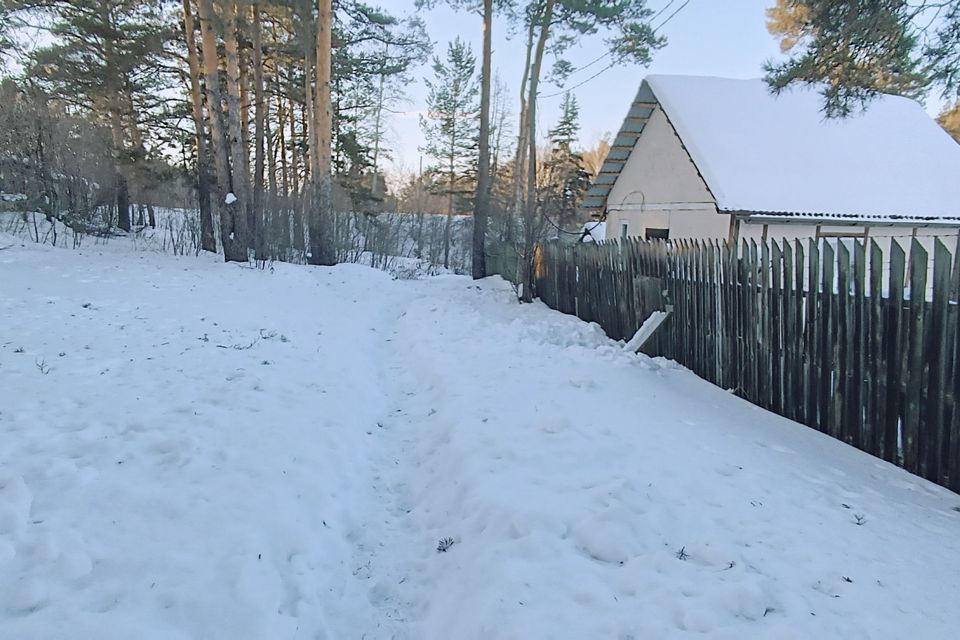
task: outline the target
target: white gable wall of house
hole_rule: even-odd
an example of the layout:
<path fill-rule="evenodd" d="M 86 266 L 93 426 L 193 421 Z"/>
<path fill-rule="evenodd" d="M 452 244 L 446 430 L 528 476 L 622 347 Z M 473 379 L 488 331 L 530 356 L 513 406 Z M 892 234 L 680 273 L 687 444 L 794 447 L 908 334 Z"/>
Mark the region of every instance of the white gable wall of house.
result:
<path fill-rule="evenodd" d="M 669 229 L 669 238 L 709 237 L 726 240 L 730 232 L 730 215 L 719 213 L 712 196 L 661 108 L 657 105 L 607 197 L 607 238 L 620 237 L 626 223 L 627 235 L 645 237 L 648 229 Z"/>

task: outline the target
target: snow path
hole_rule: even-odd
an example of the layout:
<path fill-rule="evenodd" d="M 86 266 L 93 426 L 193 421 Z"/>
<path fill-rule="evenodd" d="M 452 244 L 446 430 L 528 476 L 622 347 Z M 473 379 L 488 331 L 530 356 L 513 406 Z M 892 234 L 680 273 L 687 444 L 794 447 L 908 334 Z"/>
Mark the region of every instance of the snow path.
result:
<path fill-rule="evenodd" d="M 273 272 L 99 247 L 78 252 L 18 245 L 0 252 L 0 638 L 296 639 L 681 638 L 952 638 L 960 621 L 955 602 L 960 576 L 960 497 L 822 435 L 751 406 L 668 362 L 626 354 L 595 327 L 535 305 L 516 306 L 505 283 L 447 276 L 405 283 L 366 268 L 315 269 L 278 264 Z M 442 554 L 436 544 L 449 536 L 454 544 Z"/>

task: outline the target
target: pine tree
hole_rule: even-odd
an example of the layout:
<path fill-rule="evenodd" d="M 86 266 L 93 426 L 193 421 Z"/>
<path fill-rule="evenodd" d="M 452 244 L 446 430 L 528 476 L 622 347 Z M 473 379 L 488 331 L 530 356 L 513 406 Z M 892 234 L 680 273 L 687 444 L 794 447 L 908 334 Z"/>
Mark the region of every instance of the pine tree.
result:
<path fill-rule="evenodd" d="M 188 74 L 190 88 L 191 114 L 193 121 L 197 160 L 197 182 L 199 213 L 201 225 L 201 246 L 205 251 L 216 252 L 216 247 L 210 193 L 211 172 L 207 137 L 204 122 L 204 110 L 202 94 L 200 62 L 195 32 L 197 27 L 197 22 L 194 18 L 191 0 L 182 0 L 184 37 L 187 50 Z"/>
<path fill-rule="evenodd" d="M 111 132 L 115 169 L 113 180 L 117 209 L 117 226 L 127 231 L 131 229 L 129 183 L 146 157 L 140 115 L 158 102 L 157 97 L 169 83 L 169 77 L 157 69 L 164 69 L 165 53 L 163 47 L 171 32 L 160 0 L 129 0 L 121 3 L 111 0 L 8 0 L 1 5 L 0 20 L 22 15 L 40 19 L 54 37 L 53 43 L 27 52 L 26 75 L 34 79 L 44 91 L 108 126 Z"/>
<path fill-rule="evenodd" d="M 957 95 L 960 90 L 960 1 L 910 3 L 905 0 L 779 0 L 768 12 L 768 31 L 781 38 L 781 49 L 792 55 L 785 63 L 766 63 L 767 81 L 775 92 L 795 83 L 816 85 L 824 98 L 824 111 L 828 117 L 843 117 L 865 107 L 880 93 L 893 93 L 917 98 L 933 86 L 939 86 L 944 96 Z"/>
<path fill-rule="evenodd" d="M 653 51 L 665 44 L 665 39 L 657 35 L 649 22 L 654 12 L 647 7 L 646 0 L 532 0 L 526 8 L 527 38 L 527 53 L 522 90 L 526 93 L 521 102 L 521 118 L 515 167 L 525 167 L 526 192 L 523 201 L 523 240 L 521 259 L 522 301 L 531 301 L 533 280 L 532 262 L 538 227 L 536 183 L 538 165 L 536 142 L 537 102 L 545 52 L 549 40 L 551 53 L 557 58 L 553 75 L 555 81 L 562 82 L 575 68 L 561 56 L 582 37 L 600 32 L 607 34 L 605 41 L 611 59 L 610 66 L 629 60 L 642 64 L 649 63 Z M 520 202 L 521 179 L 515 182 L 516 203 Z"/>
<path fill-rule="evenodd" d="M 452 217 L 456 209 L 469 206 L 470 195 L 473 190 L 476 176 L 479 131 L 478 104 L 479 85 L 475 74 L 476 60 L 469 45 L 458 38 L 449 44 L 445 60 L 435 56 L 432 67 L 435 77 L 426 79 L 428 114 L 419 121 L 427 142 L 422 150 L 436 162 L 431 171 L 446 176 L 446 192 L 448 199 L 447 220 L 445 234 L 444 266 L 449 266 L 449 248 Z"/>
<path fill-rule="evenodd" d="M 315 93 L 313 120 L 311 127 L 312 156 L 314 163 L 311 172 L 313 183 L 313 197 L 310 227 L 310 264 L 330 266 L 336 264 L 336 255 L 332 239 L 333 188 L 331 138 L 332 134 L 331 72 L 333 12 L 331 0 L 317 0 L 318 10 L 314 43 L 315 53 Z"/>
<path fill-rule="evenodd" d="M 515 0 L 442 0 L 452 7 L 474 13 L 479 13 L 482 20 L 482 37 L 477 178 L 473 209 L 474 218 L 472 244 L 472 259 L 471 272 L 474 280 L 487 276 L 486 259 L 486 239 L 491 209 L 491 196 L 496 169 L 494 155 L 492 151 L 494 122 L 491 110 L 493 98 L 492 35 L 495 9 L 497 15 L 511 21 L 515 19 Z M 439 0 L 416 0 L 417 7 L 431 7 Z"/>
<path fill-rule="evenodd" d="M 577 222 L 578 208 L 590 184 L 591 177 L 584 165 L 582 155 L 573 149 L 579 134 L 579 109 L 574 96 L 568 91 L 563 98 L 561 117 L 557 123 L 548 133 L 551 143 L 551 151 L 544 163 L 544 179 L 540 188 L 542 207 L 545 215 L 559 228 L 565 230 Z"/>
<path fill-rule="evenodd" d="M 21 206 L 41 212 L 49 219 L 57 219 L 81 231 L 102 226 L 98 209 L 103 199 L 110 197 L 113 163 L 109 130 L 79 117 L 70 116 L 63 102 L 48 95 L 26 81 L 21 83 L 8 79 L 0 80 L 0 191 L 24 197 Z"/>
<path fill-rule="evenodd" d="M 573 144 L 576 140 L 579 132 L 579 108 L 575 96 L 568 91 L 564 94 L 564 98 L 561 107 L 561 115 L 556 125 L 548 131 L 548 136 L 555 148 L 564 150 L 568 152 Z"/>
<path fill-rule="evenodd" d="M 333 66 L 333 111 L 334 133 L 333 159 L 338 181 L 349 190 L 356 207 L 364 209 L 378 206 L 385 195 L 378 186 L 382 179 L 382 160 L 390 154 L 386 143 L 384 115 L 392 106 L 406 97 L 410 70 L 430 55 L 430 44 L 423 24 L 418 18 L 399 18 L 371 6 L 352 0 L 339 2 L 334 34 L 340 45 L 334 49 Z"/>

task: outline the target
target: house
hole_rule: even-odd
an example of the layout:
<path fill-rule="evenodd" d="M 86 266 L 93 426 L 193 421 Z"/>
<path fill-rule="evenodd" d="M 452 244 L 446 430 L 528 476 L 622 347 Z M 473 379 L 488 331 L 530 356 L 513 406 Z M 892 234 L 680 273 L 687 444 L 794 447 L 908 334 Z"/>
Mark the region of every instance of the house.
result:
<path fill-rule="evenodd" d="M 930 118 L 918 102 L 883 94 L 865 112 L 843 120 L 826 120 L 821 110 L 821 96 L 811 88 L 787 90 L 775 97 L 763 81 L 686 76 L 651 75 L 644 80 L 599 173 L 585 198 L 584 207 L 594 217 L 605 217 L 607 238 L 634 236 L 670 239 L 786 239 L 817 237 L 867 237 L 879 239 L 919 237 L 929 244 L 936 235 L 955 247 L 960 226 L 960 146 Z"/>

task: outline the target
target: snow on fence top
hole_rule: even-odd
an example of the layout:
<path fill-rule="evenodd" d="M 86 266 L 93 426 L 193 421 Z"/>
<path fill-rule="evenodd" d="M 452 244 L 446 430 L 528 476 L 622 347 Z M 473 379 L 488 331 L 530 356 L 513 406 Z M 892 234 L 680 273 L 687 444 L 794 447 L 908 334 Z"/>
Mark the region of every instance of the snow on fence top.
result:
<path fill-rule="evenodd" d="M 960 148 L 915 100 L 883 94 L 864 112 L 842 120 L 827 120 L 821 111 L 822 99 L 815 88 L 790 88 L 775 97 L 762 79 L 742 80 L 711 77 L 651 75 L 646 80 L 716 199 L 719 210 L 734 211 L 821 214 L 828 216 L 946 221 L 960 222 Z"/>

